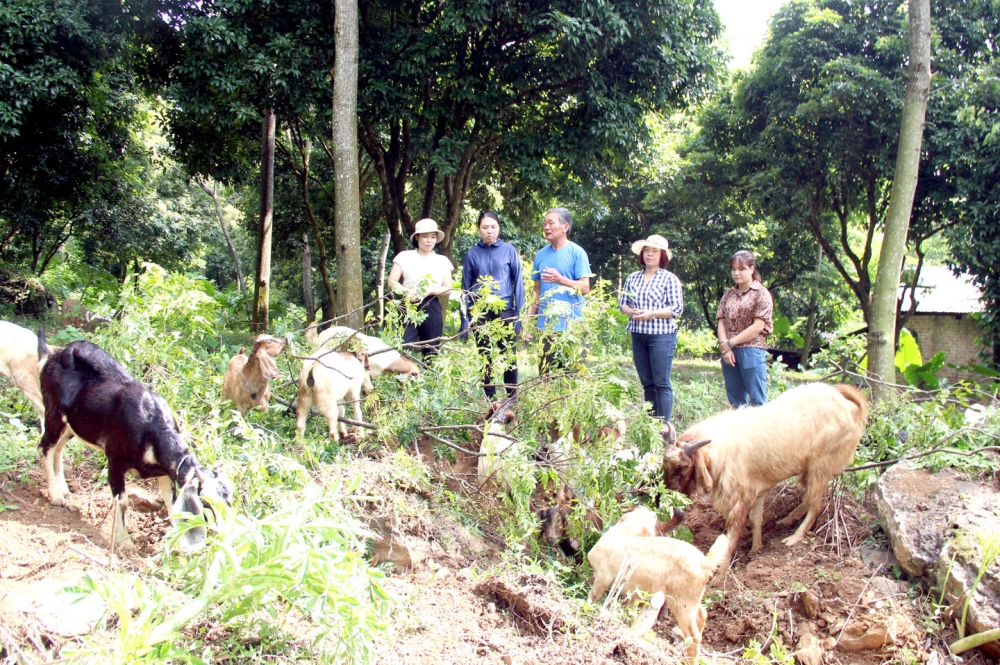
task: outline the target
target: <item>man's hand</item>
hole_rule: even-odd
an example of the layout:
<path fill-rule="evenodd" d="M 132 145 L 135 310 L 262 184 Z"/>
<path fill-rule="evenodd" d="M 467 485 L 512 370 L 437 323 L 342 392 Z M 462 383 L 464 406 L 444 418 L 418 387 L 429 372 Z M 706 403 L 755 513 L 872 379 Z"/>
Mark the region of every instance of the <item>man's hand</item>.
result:
<path fill-rule="evenodd" d="M 554 283 L 562 285 L 565 285 L 563 277 L 556 268 L 544 268 L 541 273 L 541 280 L 547 283 Z"/>

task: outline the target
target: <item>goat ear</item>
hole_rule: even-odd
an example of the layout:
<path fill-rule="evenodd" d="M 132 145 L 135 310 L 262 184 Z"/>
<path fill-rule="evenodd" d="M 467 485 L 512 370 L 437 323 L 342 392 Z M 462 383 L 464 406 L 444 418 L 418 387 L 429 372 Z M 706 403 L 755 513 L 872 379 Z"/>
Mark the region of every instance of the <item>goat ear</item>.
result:
<path fill-rule="evenodd" d="M 261 377 L 267 380 L 275 379 L 280 377 L 280 371 L 273 357 L 268 354 L 266 350 L 262 353 L 255 354 L 259 361 Z"/>
<path fill-rule="evenodd" d="M 714 486 L 712 478 L 707 468 L 704 454 L 697 453 L 693 455 L 693 461 L 695 468 L 695 482 L 696 496 L 703 496 L 711 492 Z"/>
<path fill-rule="evenodd" d="M 187 513 L 196 517 L 204 515 L 200 495 L 200 489 L 201 483 L 199 478 L 196 474 L 178 491 L 178 496 L 171 509 L 171 523 L 176 525 L 177 521 L 175 517 L 178 513 Z M 181 550 L 186 553 L 196 550 L 203 546 L 207 537 L 207 529 L 203 526 L 195 526 L 184 531 L 180 538 Z"/>

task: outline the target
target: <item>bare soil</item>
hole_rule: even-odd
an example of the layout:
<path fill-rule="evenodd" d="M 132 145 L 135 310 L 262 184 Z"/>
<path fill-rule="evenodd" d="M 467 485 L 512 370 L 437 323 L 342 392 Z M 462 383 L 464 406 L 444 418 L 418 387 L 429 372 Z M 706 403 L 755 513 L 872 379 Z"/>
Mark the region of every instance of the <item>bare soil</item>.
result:
<path fill-rule="evenodd" d="M 706 592 L 708 616 L 702 655 L 724 661 L 738 660 L 752 641 L 764 646 L 765 654 L 778 642 L 792 652 L 805 634 L 815 635 L 827 662 L 869 665 L 886 662 L 956 662 L 943 651 L 943 636 L 922 629 L 922 592 L 896 580 L 873 521 L 874 509 L 838 494 L 805 542 L 788 549 L 780 541 L 795 529 L 774 524 L 797 504 L 799 489 L 790 483 L 773 489 L 765 505 L 764 550 L 749 556 L 750 534 L 745 533 L 733 568 Z M 581 611 L 586 587 L 564 590 L 555 575 L 535 571 L 512 572 L 493 565 L 502 556 L 502 542 L 484 526 L 477 537 L 485 546 L 476 555 L 434 557 L 414 569 L 393 571 L 385 585 L 396 598 L 388 636 L 377 648 L 378 663 L 524 663 L 677 663 L 683 651 L 668 612 L 663 613 L 650 634 L 635 636 L 619 618 Z M 54 587 L 80 584 L 87 573 L 100 580 L 113 567 L 142 570 L 143 557 L 156 553 L 167 527 L 165 509 L 157 505 L 155 482 L 128 481 L 133 504 L 128 524 L 138 549 L 109 562 L 111 493 L 97 471 L 95 457 L 88 455 L 84 463 L 66 465 L 71 494 L 67 508 L 52 508 L 46 500 L 41 465 L 32 466 L 26 483 L 0 477 L 0 505 L 15 506 L 0 512 L 0 654 L 6 662 L 37 662 L 57 658 L 62 647 L 77 638 L 58 634 L 40 613 Z M 419 452 L 449 490 L 474 496 L 475 456 L 457 453 L 454 459 L 435 458 L 430 441 L 422 441 Z M 695 545 L 705 552 L 723 528 L 722 520 L 708 505 L 694 505 L 687 513 Z M 410 516 L 397 527 L 411 537 L 447 543 L 442 527 Z M 368 488 L 377 484 L 378 469 L 393 458 L 366 459 L 363 470 Z M 418 499 L 433 507 L 434 499 L 423 494 Z M 416 495 L 412 488 L 386 489 Z"/>

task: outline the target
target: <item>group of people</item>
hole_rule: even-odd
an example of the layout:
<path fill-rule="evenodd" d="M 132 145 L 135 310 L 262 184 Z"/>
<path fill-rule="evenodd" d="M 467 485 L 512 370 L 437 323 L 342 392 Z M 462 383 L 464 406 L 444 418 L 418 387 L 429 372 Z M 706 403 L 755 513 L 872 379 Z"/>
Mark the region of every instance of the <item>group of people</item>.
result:
<path fill-rule="evenodd" d="M 495 349 L 504 360 L 503 383 L 508 396 L 515 396 L 518 384 L 516 345 L 519 336 L 531 342 L 534 329 L 541 337 L 540 374 L 563 363 L 555 351 L 555 337 L 582 314 L 583 300 L 590 290 L 591 269 L 586 251 L 568 238 L 573 224 L 569 210 L 555 207 L 544 215 L 543 231 L 548 244 L 535 254 L 532 269 L 533 293 L 528 314 L 534 325 L 523 330 L 519 316 L 526 299 L 520 258 L 515 248 L 500 238 L 501 224 L 496 212 L 483 212 L 478 221 L 479 242 L 467 251 L 462 265 L 463 330 L 470 329 L 484 362 L 483 385 L 487 397 L 493 401 L 498 386 L 491 379 Z M 668 423 L 673 413 L 672 365 L 677 343 L 677 320 L 684 311 L 682 283 L 668 268 L 673 258 L 668 240 L 658 234 L 631 244 L 640 269 L 626 277 L 619 299 L 619 309 L 630 318 L 626 329 L 631 335 L 634 364 L 654 416 Z M 724 293 L 717 311 L 717 331 L 727 398 L 733 407 L 766 403 L 766 336 L 772 331 L 773 300 L 763 284 L 752 252 L 740 249 L 729 261 L 734 285 Z M 426 315 L 420 323 L 405 323 L 404 343 L 430 357 L 438 352 L 445 318 L 440 297 L 452 290 L 452 263 L 434 250 L 444 236 L 433 219 L 421 219 L 410 236 L 415 248 L 395 255 L 388 280 L 389 287 L 402 293 Z M 499 299 L 488 309 L 475 305 L 487 292 Z"/>

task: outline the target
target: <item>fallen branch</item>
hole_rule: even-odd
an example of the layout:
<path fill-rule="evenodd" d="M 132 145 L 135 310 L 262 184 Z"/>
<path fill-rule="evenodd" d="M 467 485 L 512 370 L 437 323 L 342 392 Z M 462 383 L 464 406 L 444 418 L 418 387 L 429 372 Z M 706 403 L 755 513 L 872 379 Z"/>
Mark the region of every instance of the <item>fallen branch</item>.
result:
<path fill-rule="evenodd" d="M 956 641 L 948 646 L 949 650 L 953 655 L 957 655 L 973 648 L 975 648 L 992 641 L 1000 640 L 1000 628 L 994 628 L 989 630 L 971 635 Z"/>
<path fill-rule="evenodd" d="M 982 452 L 995 452 L 1000 453 L 1000 446 L 987 446 L 969 451 L 965 451 L 948 448 L 942 448 L 939 446 L 932 449 L 900 458 L 869 463 L 864 465 L 844 468 L 844 471 L 857 471 L 871 468 L 875 468 L 889 466 L 898 462 L 914 459 L 937 453 L 952 454 L 967 457 Z M 995 438 L 1000 438 L 993 435 L 986 435 Z"/>

